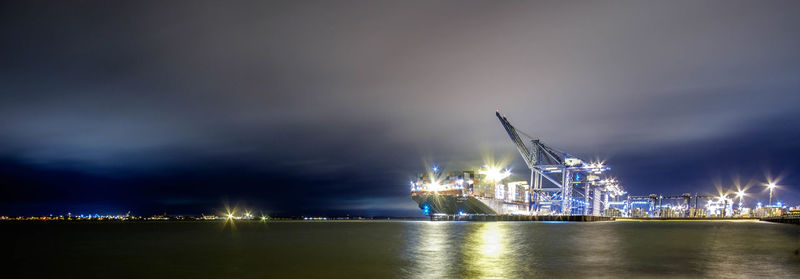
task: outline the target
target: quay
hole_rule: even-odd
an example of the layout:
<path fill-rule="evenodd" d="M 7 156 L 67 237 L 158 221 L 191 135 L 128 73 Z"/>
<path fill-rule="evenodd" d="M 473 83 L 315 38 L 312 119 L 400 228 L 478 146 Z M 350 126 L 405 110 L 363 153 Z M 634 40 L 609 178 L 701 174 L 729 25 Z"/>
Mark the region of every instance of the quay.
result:
<path fill-rule="evenodd" d="M 541 215 L 537 216 L 531 215 L 480 215 L 476 214 L 464 215 L 442 215 L 436 214 L 434 215 L 430 215 L 431 221 L 534 221 L 551 222 L 555 221 L 578 222 L 614 221 L 614 217 L 584 215 Z"/>
<path fill-rule="evenodd" d="M 616 220 L 621 221 L 694 221 L 692 220 L 701 221 L 724 221 L 747 220 L 759 220 L 759 218 L 753 217 L 617 217 Z"/>
<path fill-rule="evenodd" d="M 762 218 L 759 220 L 769 222 L 780 223 L 791 224 L 800 225 L 800 215 L 796 215 L 792 214 L 794 215 L 785 215 L 781 216 L 769 217 Z"/>

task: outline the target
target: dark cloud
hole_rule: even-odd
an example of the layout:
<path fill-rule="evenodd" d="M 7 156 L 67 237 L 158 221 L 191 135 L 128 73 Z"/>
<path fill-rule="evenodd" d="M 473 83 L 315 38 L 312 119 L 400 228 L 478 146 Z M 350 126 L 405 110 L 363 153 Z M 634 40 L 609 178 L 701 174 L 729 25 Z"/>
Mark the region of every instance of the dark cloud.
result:
<path fill-rule="evenodd" d="M 84 204 L 86 208 L 131 208 L 146 212 L 169 210 L 204 211 L 219 205 L 226 198 L 269 210 L 291 213 L 325 213 L 416 214 L 414 203 L 407 199 L 406 179 L 421 169 L 426 158 L 453 167 L 480 160 L 486 154 L 514 158 L 514 170 L 525 170 L 492 113 L 499 108 L 521 129 L 572 153 L 607 159 L 630 190 L 639 193 L 713 192 L 713 176 L 729 182 L 732 173 L 759 180 L 764 170 L 784 173 L 782 198 L 799 203 L 794 155 L 798 154 L 795 111 L 800 101 L 800 5 L 791 1 L 556 2 L 408 1 L 393 3 L 365 1 L 259 1 L 231 4 L 212 1 L 160 2 L 43 2 L 27 1 L 0 6 L 0 91 L 0 153 L 6 168 L 2 177 L 3 210 L 38 212 Z"/>

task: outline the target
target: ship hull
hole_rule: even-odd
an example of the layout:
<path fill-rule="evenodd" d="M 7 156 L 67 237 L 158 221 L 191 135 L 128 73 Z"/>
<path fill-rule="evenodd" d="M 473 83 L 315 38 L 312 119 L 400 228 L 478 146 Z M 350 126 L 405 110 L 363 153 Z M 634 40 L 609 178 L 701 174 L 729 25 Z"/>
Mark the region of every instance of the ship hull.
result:
<path fill-rule="evenodd" d="M 434 193 L 427 193 L 425 194 L 412 196 L 412 198 L 419 206 L 426 215 L 439 214 L 453 215 L 460 214 L 480 214 L 487 215 L 510 214 L 526 210 L 525 205 L 516 203 L 506 203 L 501 201 L 490 199 L 481 199 L 470 196 L 460 196 L 446 195 Z"/>
<path fill-rule="evenodd" d="M 449 215 L 464 214 L 498 214 L 495 210 L 481 201 L 473 197 L 460 197 L 456 196 L 435 194 L 431 193 L 422 195 L 412 196 L 412 199 L 417 203 L 424 213 L 429 215 L 434 214 L 445 214 Z"/>

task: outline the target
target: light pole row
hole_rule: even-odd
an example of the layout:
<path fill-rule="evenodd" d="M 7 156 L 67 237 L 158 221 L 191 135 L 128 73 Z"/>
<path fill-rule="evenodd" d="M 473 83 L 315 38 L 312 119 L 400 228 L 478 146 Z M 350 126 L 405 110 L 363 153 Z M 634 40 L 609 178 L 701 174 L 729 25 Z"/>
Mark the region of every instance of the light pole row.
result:
<path fill-rule="evenodd" d="M 769 189 L 769 204 L 767 205 L 772 205 L 774 189 L 778 187 L 777 186 L 775 182 L 770 182 L 764 185 Z M 741 212 L 743 207 L 743 199 L 746 194 L 747 193 L 743 190 L 741 189 L 736 192 L 736 196 L 739 200 L 739 212 Z M 720 199 L 725 201 L 725 203 L 727 203 L 727 195 L 726 194 L 722 194 L 721 196 L 720 194 Z M 728 205 L 726 204 L 724 206 L 725 207 Z M 724 213 L 724 209 L 723 207 L 723 211 Z"/>

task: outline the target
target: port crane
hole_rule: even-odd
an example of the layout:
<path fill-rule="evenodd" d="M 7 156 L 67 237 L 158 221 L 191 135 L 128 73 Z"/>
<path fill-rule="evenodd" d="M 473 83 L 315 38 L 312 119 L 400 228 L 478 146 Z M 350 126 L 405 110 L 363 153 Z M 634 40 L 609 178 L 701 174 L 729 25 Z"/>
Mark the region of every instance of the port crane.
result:
<path fill-rule="evenodd" d="M 599 175 L 610 169 L 599 163 L 587 163 L 575 156 L 551 147 L 540 140 L 517 130 L 510 122 L 507 117 L 496 111 L 496 115 L 503 127 L 514 144 L 531 172 L 530 185 L 530 203 L 528 209 L 538 214 L 542 213 L 559 214 L 559 209 L 561 215 L 589 215 L 591 210 L 591 215 L 602 216 L 600 203 L 601 195 L 605 194 L 607 199 L 608 195 L 620 195 L 624 193 L 615 180 L 600 180 Z M 524 135 L 528 141 L 527 145 L 520 135 Z M 546 180 L 547 186 L 543 185 Z"/>

